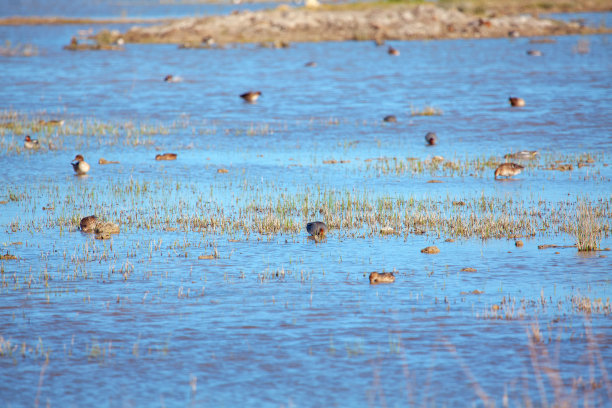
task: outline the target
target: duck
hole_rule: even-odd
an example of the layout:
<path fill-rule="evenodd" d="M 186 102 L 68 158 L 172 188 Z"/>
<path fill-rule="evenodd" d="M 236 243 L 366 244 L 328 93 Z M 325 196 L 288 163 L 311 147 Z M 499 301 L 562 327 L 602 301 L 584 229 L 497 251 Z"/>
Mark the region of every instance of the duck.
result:
<path fill-rule="evenodd" d="M 509 97 L 509 101 L 512 107 L 523 107 L 525 106 L 525 102 L 523 98 L 515 97 Z"/>
<path fill-rule="evenodd" d="M 524 166 L 515 163 L 510 162 L 501 164 L 494 172 L 495 180 L 498 177 L 504 177 L 509 178 L 518 175 L 524 168 Z"/>
<path fill-rule="evenodd" d="M 397 119 L 395 115 L 388 115 L 383 118 L 383 120 L 384 122 L 395 123 L 397 122 Z"/>
<path fill-rule="evenodd" d="M 520 151 L 515 153 L 511 153 L 504 155 L 504 158 L 509 159 L 529 160 L 535 158 L 539 155 L 539 151 Z"/>
<path fill-rule="evenodd" d="M 170 75 L 166 75 L 166 76 L 164 79 L 165 82 L 169 82 L 174 83 L 181 82 L 182 80 L 182 78 L 177 76 Z"/>
<path fill-rule="evenodd" d="M 325 223 L 318 221 L 314 221 L 316 222 L 311 222 L 306 225 L 306 229 L 309 234 L 314 237 L 324 237 L 327 233 L 328 229 Z"/>
<path fill-rule="evenodd" d="M 77 154 L 71 163 L 73 167 L 73 168 L 77 175 L 85 175 L 90 169 L 90 165 L 84 161 L 84 157 L 80 154 Z"/>
<path fill-rule="evenodd" d="M 89 233 L 90 232 L 94 232 L 95 229 L 97 224 L 97 217 L 94 215 L 83 217 L 80 222 L 80 227 L 81 231 Z"/>
<path fill-rule="evenodd" d="M 211 36 L 206 36 L 202 38 L 202 44 L 208 46 L 212 46 L 216 43 L 215 39 Z"/>
<path fill-rule="evenodd" d="M 425 136 L 425 139 L 427 143 L 427 145 L 432 146 L 437 144 L 437 137 L 436 133 L 432 132 L 428 132 Z"/>
<path fill-rule="evenodd" d="M 314 61 L 310 61 L 305 64 L 305 67 L 316 67 L 317 65 L 318 64 Z"/>
<path fill-rule="evenodd" d="M 395 282 L 395 277 L 393 273 L 387 272 L 380 273 L 374 272 L 372 272 L 369 276 L 369 278 L 370 284 L 387 283 L 391 283 Z"/>
<path fill-rule="evenodd" d="M 389 46 L 388 49 L 388 54 L 394 56 L 399 56 L 400 54 L 399 50 L 396 49 L 391 46 Z"/>
<path fill-rule="evenodd" d="M 252 92 L 254 91 L 250 91 L 240 95 L 240 97 L 246 101 L 247 102 L 252 103 L 256 102 L 259 97 L 262 93 L 260 91 Z"/>
<path fill-rule="evenodd" d="M 38 140 L 36 139 L 31 139 L 30 135 L 27 135 L 25 138 L 24 143 L 24 147 L 27 149 L 38 149 L 40 146 L 40 144 Z"/>
<path fill-rule="evenodd" d="M 166 160 L 176 160 L 177 158 L 177 154 L 175 153 L 166 153 L 162 154 L 159 154 L 155 156 L 155 160 L 159 161 Z"/>
<path fill-rule="evenodd" d="M 541 56 L 543 55 L 541 51 L 539 50 L 535 50 L 529 50 L 527 51 L 527 55 L 532 56 Z"/>

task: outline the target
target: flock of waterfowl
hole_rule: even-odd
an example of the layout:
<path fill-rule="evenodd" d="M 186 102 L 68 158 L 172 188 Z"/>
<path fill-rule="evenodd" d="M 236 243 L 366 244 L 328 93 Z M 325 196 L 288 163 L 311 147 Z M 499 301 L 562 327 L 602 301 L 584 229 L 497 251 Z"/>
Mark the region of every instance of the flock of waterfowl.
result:
<path fill-rule="evenodd" d="M 512 162 L 503 163 L 497 167 L 494 173 L 494 179 L 501 177 L 509 178 L 518 175 L 524 168 L 524 166 Z M 306 229 L 313 239 L 317 242 L 325 238 L 328 230 L 326 224 L 320 221 L 314 221 L 307 224 Z M 369 284 L 390 283 L 395 282 L 395 277 L 393 273 L 389 272 L 372 272 L 369 276 Z M 535 158 L 539 153 L 536 151 L 520 151 L 515 153 L 507 154 L 503 158 L 526 160 Z M 435 146 L 438 142 L 438 138 L 435 132 L 428 132 L 425 136 L 425 140 L 428 146 Z M 514 97 L 510 97 L 509 102 L 512 107 L 521 107 L 525 106 L 525 102 L 522 98 Z M 249 102 L 254 102 L 261 93 L 248 92 L 239 96 Z M 395 115 L 388 115 L 383 118 L 383 122 L 396 123 L 397 119 Z M 437 247 L 428 247 L 420 251 L 426 253 L 436 253 L 440 251 Z M 387 52 L 391 55 L 399 55 L 399 51 L 390 46 Z M 248 99 L 254 96 L 254 99 Z"/>
<path fill-rule="evenodd" d="M 99 222 L 96 216 L 92 215 L 83 218 L 80 222 L 80 229 L 84 232 L 95 232 L 98 239 L 106 239 L 113 233 L 118 233 L 119 229 L 116 224 Z M 509 178 L 517 175 L 523 170 L 524 166 L 511 162 L 500 164 L 494 172 L 494 179 L 501 177 Z M 326 237 L 328 230 L 327 225 L 321 221 L 307 222 L 306 230 L 317 243 Z M 79 176 L 85 175 L 90 171 L 90 166 L 84 159 L 83 155 L 77 154 L 71 163 L 75 174 Z M 395 281 L 393 273 L 382 273 L 372 272 L 369 276 L 370 284 L 391 283 Z M 532 159 L 539 153 L 536 151 L 521 151 L 516 153 L 504 155 L 505 159 Z M 249 91 L 239 95 L 246 103 L 255 103 L 262 94 L 262 91 Z M 26 135 L 23 146 L 27 149 L 38 149 L 40 145 L 39 141 Z M 427 146 L 435 146 L 438 142 L 438 138 L 435 132 L 429 132 L 424 136 Z M 511 107 L 525 107 L 525 101 L 520 97 L 508 97 Z M 157 154 L 154 160 L 176 160 L 178 154 L 172 153 Z M 183 82 L 181 77 L 167 74 L 164 78 L 164 82 Z M 389 45 L 387 52 L 391 56 L 399 56 L 401 52 Z M 388 115 L 383 118 L 383 122 L 396 123 L 397 119 L 395 115 Z M 46 122 L 42 121 L 42 124 L 63 125 L 63 121 L 54 120 Z M 108 164 L 117 162 L 100 159 L 98 164 Z M 307 67 L 316 67 L 316 62 L 305 63 Z M 539 55 L 534 52 L 528 55 Z"/>
<path fill-rule="evenodd" d="M 107 223 L 99 223 L 96 217 L 92 215 L 82 219 L 79 226 L 83 232 L 96 232 L 96 237 L 100 239 L 108 238 L 110 233 L 118 233 L 118 228 L 115 224 Z M 518 175 L 525 167 L 512 162 L 507 162 L 498 166 L 494 173 L 494 179 L 501 177 L 509 178 Z M 306 229 L 312 238 L 317 242 L 325 238 L 328 228 L 326 224 L 320 221 L 315 221 L 307 224 Z M 77 153 L 71 164 L 76 175 L 81 176 L 86 175 L 91 167 L 84 159 L 83 155 Z M 394 282 L 395 278 L 392 273 L 382 273 L 372 272 L 369 278 L 371 284 Z M 535 151 L 521 151 L 516 153 L 506 154 L 503 158 L 525 160 L 534 158 L 539 153 Z M 250 91 L 239 95 L 245 102 L 254 103 L 262 95 L 262 91 Z M 27 135 L 24 141 L 24 149 L 38 149 L 40 145 L 39 141 Z M 435 146 L 438 142 L 438 138 L 435 132 L 429 132 L 424 136 L 427 146 Z M 164 153 L 156 155 L 155 160 L 160 161 L 177 159 L 177 153 Z M 512 107 L 522 107 L 526 104 L 522 98 L 510 97 L 509 101 Z M 163 80 L 167 82 L 181 82 L 182 78 L 168 75 Z M 394 123 L 398 121 L 395 115 L 389 115 L 384 117 L 385 122 Z M 399 55 L 399 51 L 389 46 L 388 54 Z M 63 125 L 63 121 L 53 120 L 44 124 Z M 101 158 L 99 164 L 119 163 L 115 161 L 109 161 Z M 309 62 L 307 66 L 315 66 L 315 62 Z"/>

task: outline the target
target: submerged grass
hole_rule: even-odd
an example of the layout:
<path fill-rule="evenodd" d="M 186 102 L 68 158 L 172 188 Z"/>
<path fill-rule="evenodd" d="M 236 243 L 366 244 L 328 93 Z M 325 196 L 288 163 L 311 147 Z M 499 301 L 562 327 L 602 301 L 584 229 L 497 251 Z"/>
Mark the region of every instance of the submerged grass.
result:
<path fill-rule="evenodd" d="M 411 115 L 414 116 L 439 116 L 443 115 L 443 113 L 442 109 L 437 108 L 433 106 L 427 105 L 422 109 L 414 108 L 415 107 L 411 106 Z"/>
<path fill-rule="evenodd" d="M 52 228 L 76 229 L 81 216 L 95 214 L 107 220 L 118 223 L 123 231 L 165 231 L 173 229 L 220 234 L 267 235 L 300 233 L 308 220 L 319 219 L 325 221 L 335 235 L 351 237 L 386 235 L 404 236 L 425 233 L 440 236 L 491 239 L 579 232 L 584 236 L 588 232 L 608 235 L 611 200 L 601 200 L 594 202 L 523 200 L 510 197 L 481 196 L 469 198 L 455 196 L 424 198 L 382 196 L 370 191 L 343 190 L 319 188 L 315 190 L 303 189 L 293 192 L 284 191 L 280 186 L 270 185 L 253 189 L 253 184 L 246 179 L 235 187 L 231 187 L 232 181 L 223 181 L 220 185 L 204 186 L 193 183 L 179 183 L 170 179 L 147 181 L 123 178 L 103 186 L 80 185 L 61 188 L 52 181 L 35 187 L 24 186 L 20 189 L 13 186 L 5 194 L 21 198 L 15 204 L 24 209 L 43 207 L 34 203 L 43 195 L 47 201 L 56 203 L 53 211 L 24 211 L 24 215 L 3 228 L 15 231 L 39 232 Z M 576 226 L 576 209 L 582 214 L 579 219 L 580 230 Z M 87 197 L 87 206 L 74 197 Z"/>
<path fill-rule="evenodd" d="M 128 121 L 115 123 L 102 121 L 95 119 L 75 119 L 65 118 L 61 113 L 55 114 L 44 112 L 31 115 L 22 114 L 14 111 L 0 111 L 0 151 L 20 153 L 24 151 L 23 146 L 23 138 L 26 134 L 39 139 L 41 145 L 41 150 L 61 150 L 68 146 L 81 148 L 93 144 L 100 146 L 122 145 L 127 146 L 148 145 L 152 144 L 151 136 L 169 134 L 171 129 L 183 126 L 181 122 L 172 123 L 169 127 L 160 123 L 136 122 Z"/>
<path fill-rule="evenodd" d="M 425 159 L 414 157 L 386 157 L 368 158 L 359 163 L 353 170 L 360 174 L 372 172 L 378 176 L 383 175 L 427 175 L 441 177 L 470 176 L 485 177 L 493 175 L 493 170 L 503 163 L 510 160 L 500 156 L 458 157 L 445 158 L 440 156 Z M 596 155 L 584 153 L 572 154 L 564 154 L 544 153 L 539 158 L 528 160 L 513 159 L 527 169 L 560 170 L 557 165 L 561 163 L 575 164 L 579 168 L 592 165 L 596 160 L 602 163 L 605 159 L 604 154 Z M 589 177 L 595 177 L 598 172 L 591 171 Z"/>
<path fill-rule="evenodd" d="M 6 40 L 4 46 L 0 45 L 0 56 L 5 57 L 30 57 L 38 55 L 39 52 L 37 46 L 30 44 L 19 44 L 13 45 L 10 41 Z"/>

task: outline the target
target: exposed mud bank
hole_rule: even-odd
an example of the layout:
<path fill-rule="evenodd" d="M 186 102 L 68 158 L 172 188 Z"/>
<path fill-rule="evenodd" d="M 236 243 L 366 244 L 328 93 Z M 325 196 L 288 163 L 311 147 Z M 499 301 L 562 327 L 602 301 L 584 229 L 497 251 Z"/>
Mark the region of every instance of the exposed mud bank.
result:
<path fill-rule="evenodd" d="M 405 5 L 360 9 L 299 8 L 295 9 L 283 6 L 273 10 L 234 13 L 230 15 L 199 18 L 186 18 L 160 25 L 132 28 L 122 35 L 126 42 L 143 43 L 209 44 L 213 38 L 216 44 L 237 43 L 256 43 L 275 42 L 279 43 L 358 40 L 407 40 L 428 39 L 558 35 L 609 32 L 607 28 L 586 27 L 576 22 L 562 22 L 525 15 L 493 15 L 487 18 L 465 13 L 456 9 L 446 9 L 431 5 L 405 6 Z"/>

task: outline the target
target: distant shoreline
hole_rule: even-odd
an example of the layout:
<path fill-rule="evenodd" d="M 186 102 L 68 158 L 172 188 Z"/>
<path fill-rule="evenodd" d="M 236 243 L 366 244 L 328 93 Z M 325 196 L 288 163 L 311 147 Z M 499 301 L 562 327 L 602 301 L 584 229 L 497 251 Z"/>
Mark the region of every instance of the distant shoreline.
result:
<path fill-rule="evenodd" d="M 511 0 L 507 1 L 493 0 L 376 0 L 352 3 L 343 3 L 323 0 L 320 10 L 329 11 L 378 9 L 395 5 L 402 6 L 413 6 L 428 4 L 447 9 L 455 8 L 468 14 L 481 15 L 493 13 L 500 15 L 511 15 L 529 13 L 536 17 L 538 14 L 563 13 L 602 12 L 612 11 L 612 2 L 605 0 L 549 0 L 545 1 L 527 0 Z M 65 25 L 102 24 L 136 24 L 163 23 L 182 20 L 193 16 L 170 17 L 166 18 L 130 17 L 105 18 L 85 17 L 69 17 L 61 16 L 16 16 L 0 17 L 0 25 Z M 248 0 L 240 2 L 241 5 L 268 3 L 272 6 L 276 4 L 284 8 L 284 3 L 273 0 Z M 229 4 L 221 1 L 209 0 L 197 4 L 209 5 Z M 175 4 L 171 2 L 165 4 Z"/>
<path fill-rule="evenodd" d="M 558 21 L 539 17 L 539 13 L 582 12 L 587 8 L 600 11 L 603 6 L 612 7 L 600 0 L 585 0 L 574 2 L 573 7 L 561 1 L 552 0 L 543 7 L 541 3 L 533 3 L 529 0 L 516 0 L 505 2 L 494 0 L 440 0 L 434 3 L 417 0 L 383 0 L 378 2 L 346 3 L 330 5 L 322 4 L 317 7 L 293 7 L 282 4 L 273 9 L 254 11 L 234 11 L 230 14 L 176 18 L 117 18 L 9 17 L 0 19 L 0 25 L 58 25 L 135 24 L 124 32 L 103 30 L 92 37 L 98 44 L 149 43 L 176 44 L 184 48 L 209 48 L 242 43 L 270 44 L 283 47 L 295 42 L 356 41 L 373 40 L 380 44 L 387 40 L 408 40 L 522 37 L 611 33 L 612 29 L 605 26 L 590 27 L 577 22 Z M 531 14 L 521 13 L 531 9 Z"/>
<path fill-rule="evenodd" d="M 285 46 L 294 42 L 355 41 L 375 41 L 380 44 L 387 40 L 415 40 L 438 39 L 525 37 L 578 34 L 595 34 L 612 32 L 608 27 L 587 27 L 578 22 L 566 22 L 540 18 L 526 14 L 510 15 L 491 12 L 475 14 L 456 8 L 440 7 L 430 3 L 412 4 L 387 3 L 352 3 L 335 6 L 323 6 L 312 8 L 294 8 L 282 5 L 274 9 L 254 12 L 244 11 L 228 15 L 179 19 L 162 24 L 143 27 L 136 26 L 117 36 L 127 43 L 166 43 L 177 44 L 185 48 L 208 48 L 212 38 L 216 46 L 245 43 L 275 44 L 275 46 Z"/>

